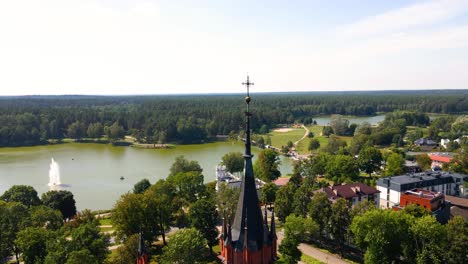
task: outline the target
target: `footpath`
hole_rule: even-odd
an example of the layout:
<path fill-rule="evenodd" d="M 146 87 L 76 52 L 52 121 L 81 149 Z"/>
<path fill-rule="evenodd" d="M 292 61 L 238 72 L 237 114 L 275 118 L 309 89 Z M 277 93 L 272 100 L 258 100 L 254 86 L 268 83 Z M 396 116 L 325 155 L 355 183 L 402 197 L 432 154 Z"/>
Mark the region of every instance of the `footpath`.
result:
<path fill-rule="evenodd" d="M 301 243 L 298 248 L 304 254 L 324 263 L 335 264 L 349 264 L 349 263 L 338 256 L 330 253 L 324 252 L 317 248 L 307 244 Z M 284 235 L 283 231 L 282 230 L 277 233 L 278 241 L 278 245 L 280 245 Z M 304 262 L 300 261 L 298 263 L 305 264 Z"/>

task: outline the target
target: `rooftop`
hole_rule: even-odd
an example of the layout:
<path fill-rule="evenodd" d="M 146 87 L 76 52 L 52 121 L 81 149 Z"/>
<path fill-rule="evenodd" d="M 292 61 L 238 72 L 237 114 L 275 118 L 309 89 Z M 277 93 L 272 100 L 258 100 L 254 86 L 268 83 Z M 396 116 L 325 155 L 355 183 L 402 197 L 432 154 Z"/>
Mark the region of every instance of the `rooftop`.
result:
<path fill-rule="evenodd" d="M 380 191 L 372 187 L 362 183 L 350 183 L 352 184 L 348 184 L 333 186 L 331 186 L 320 189 L 320 191 L 325 192 L 329 198 L 335 199 L 339 198 L 343 198 L 348 199 L 354 197 L 358 197 L 364 195 L 370 195 L 378 193 L 380 193 Z"/>
<path fill-rule="evenodd" d="M 405 195 L 413 196 L 429 200 L 433 200 L 444 196 L 442 193 L 438 192 L 433 192 L 428 190 L 422 189 L 413 189 L 404 192 Z"/>
<path fill-rule="evenodd" d="M 403 191 L 410 190 L 416 188 L 422 188 L 430 186 L 445 184 L 454 182 L 454 178 L 461 178 L 468 182 L 468 175 L 449 172 L 437 171 L 426 171 L 420 173 L 406 174 L 398 176 L 394 176 L 390 177 L 382 178 L 377 181 L 377 186 L 387 187 L 397 191 Z"/>

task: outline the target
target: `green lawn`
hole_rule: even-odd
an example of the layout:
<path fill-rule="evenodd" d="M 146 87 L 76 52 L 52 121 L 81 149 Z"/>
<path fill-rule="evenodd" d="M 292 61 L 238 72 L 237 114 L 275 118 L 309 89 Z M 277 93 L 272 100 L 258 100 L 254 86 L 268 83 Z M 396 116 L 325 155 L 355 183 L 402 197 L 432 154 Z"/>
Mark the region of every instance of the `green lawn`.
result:
<path fill-rule="evenodd" d="M 324 264 L 324 262 L 322 262 L 310 256 L 303 254 L 301 256 L 301 261 L 306 263 L 307 264 Z"/>
<path fill-rule="evenodd" d="M 278 148 L 280 148 L 287 145 L 288 141 L 290 141 L 294 142 L 300 139 L 301 139 L 305 132 L 305 130 L 301 128 L 299 129 L 294 129 L 288 132 L 270 132 L 269 134 L 271 138 L 272 144 L 274 146 Z"/>
<path fill-rule="evenodd" d="M 311 126 L 308 126 L 309 131 L 313 133 L 314 134 L 314 138 L 318 140 L 320 144 L 320 148 L 315 152 L 321 151 L 320 150 L 328 145 L 328 138 L 325 136 L 321 136 L 321 134 L 323 126 L 315 125 Z M 308 147 L 309 141 L 312 139 L 306 138 L 298 144 L 297 149 L 297 151 L 301 154 L 310 154 L 310 151 L 308 151 Z M 340 136 L 337 138 L 344 141 L 349 145 L 352 139 L 352 137 Z"/>
<path fill-rule="evenodd" d="M 101 218 L 103 219 L 99 219 L 100 226 L 101 225 L 112 225 L 112 223 L 111 218 Z"/>

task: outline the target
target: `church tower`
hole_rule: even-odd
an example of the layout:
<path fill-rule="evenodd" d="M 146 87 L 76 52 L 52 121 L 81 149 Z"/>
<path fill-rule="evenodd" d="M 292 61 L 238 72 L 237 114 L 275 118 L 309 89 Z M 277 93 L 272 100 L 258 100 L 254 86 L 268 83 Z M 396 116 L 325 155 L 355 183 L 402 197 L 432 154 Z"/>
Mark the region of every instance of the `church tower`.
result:
<path fill-rule="evenodd" d="M 225 263 L 229 264 L 272 263 L 276 258 L 276 235 L 274 219 L 274 212 L 272 216 L 270 228 L 268 227 L 267 212 L 265 207 L 265 214 L 263 217 L 256 188 L 252 161 L 250 131 L 250 121 L 251 115 L 249 107 L 251 99 L 249 93 L 250 86 L 253 85 L 247 75 L 247 81 L 242 84 L 247 86 L 246 107 L 245 149 L 244 156 L 245 164 L 244 175 L 240 187 L 240 193 L 235 216 L 233 223 L 226 223 L 227 219 L 223 220 L 223 229 L 220 237 L 221 255 Z"/>

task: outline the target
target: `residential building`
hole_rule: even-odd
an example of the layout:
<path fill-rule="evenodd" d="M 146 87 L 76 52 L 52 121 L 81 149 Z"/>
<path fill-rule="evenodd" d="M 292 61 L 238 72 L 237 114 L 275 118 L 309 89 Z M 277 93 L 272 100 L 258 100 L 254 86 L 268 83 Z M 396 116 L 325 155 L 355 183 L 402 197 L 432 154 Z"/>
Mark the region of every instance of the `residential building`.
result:
<path fill-rule="evenodd" d="M 430 139 L 425 138 L 421 138 L 414 141 L 415 146 L 416 145 L 419 146 L 437 146 L 438 144 L 437 142 Z"/>
<path fill-rule="evenodd" d="M 449 153 L 446 153 L 436 152 L 434 153 L 429 153 L 428 155 L 432 162 L 431 164 L 431 168 L 442 168 L 443 164 L 451 162 L 453 160 L 453 156 Z"/>
<path fill-rule="evenodd" d="M 427 171 L 426 172 L 409 174 L 382 178 L 377 181 L 377 188 L 380 192 L 380 207 L 385 208 L 391 208 L 396 205 L 400 204 L 400 197 L 403 192 L 414 189 L 414 188 L 429 190 L 435 192 L 440 192 L 446 195 L 462 196 L 463 197 L 467 195 L 467 191 L 465 186 L 465 182 L 468 182 L 468 175 L 448 172 L 436 171 L 437 172 Z"/>
<path fill-rule="evenodd" d="M 423 189 L 415 189 L 409 190 L 402 193 L 400 199 L 400 203 L 392 207 L 395 210 L 399 210 L 411 204 L 415 204 L 424 208 L 430 212 L 439 222 L 443 224 L 447 223 L 450 218 L 450 210 L 451 206 L 450 202 L 446 201 L 443 193 L 439 192 L 435 192 Z"/>
<path fill-rule="evenodd" d="M 468 200 L 467 198 L 463 198 L 452 196 L 446 195 L 446 200 L 450 202 L 452 206 L 451 206 L 450 210 L 451 218 L 456 217 L 454 216 L 459 216 L 463 217 L 467 222 L 468 220 Z"/>
<path fill-rule="evenodd" d="M 334 186 L 330 186 L 322 188 L 315 192 L 322 192 L 326 194 L 328 198 L 333 204 L 337 199 L 342 198 L 348 200 L 351 205 L 354 206 L 360 202 L 368 200 L 374 202 L 377 207 L 379 206 L 380 196 L 380 191 L 372 187 L 362 183 L 349 183 L 351 184 L 346 184 Z"/>

